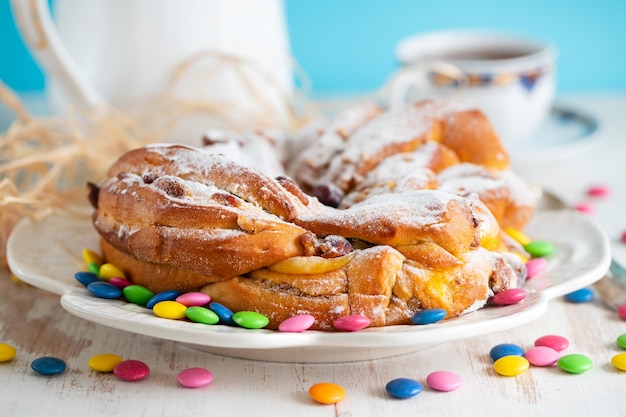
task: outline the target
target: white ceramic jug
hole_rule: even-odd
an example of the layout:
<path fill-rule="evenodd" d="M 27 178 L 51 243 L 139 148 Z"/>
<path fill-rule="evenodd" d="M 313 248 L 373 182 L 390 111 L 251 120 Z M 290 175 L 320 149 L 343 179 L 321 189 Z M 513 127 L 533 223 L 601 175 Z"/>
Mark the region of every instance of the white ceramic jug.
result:
<path fill-rule="evenodd" d="M 54 21 L 51 16 L 47 0 L 12 0 L 12 9 L 19 29 L 31 51 L 50 77 L 49 88 L 53 109 L 60 112 L 68 105 L 92 107 L 104 102 L 121 108 L 138 101 L 151 99 L 164 90 L 175 67 L 189 57 L 202 51 L 219 51 L 252 62 L 273 78 L 278 86 L 289 94 L 292 87 L 292 73 L 286 25 L 282 0 L 54 0 Z M 240 89 L 231 87 L 227 81 L 222 81 L 209 93 L 234 102 L 247 100 Z"/>

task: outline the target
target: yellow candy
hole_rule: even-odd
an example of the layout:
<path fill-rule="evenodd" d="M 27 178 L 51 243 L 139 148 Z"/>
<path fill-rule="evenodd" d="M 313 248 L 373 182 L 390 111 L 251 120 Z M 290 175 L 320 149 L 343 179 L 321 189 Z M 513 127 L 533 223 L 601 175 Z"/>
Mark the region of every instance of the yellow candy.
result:
<path fill-rule="evenodd" d="M 505 376 L 515 376 L 520 374 L 528 370 L 529 366 L 529 362 L 525 357 L 519 356 L 509 355 L 511 356 L 504 356 L 500 358 L 494 362 L 494 370 L 499 374 Z"/>
<path fill-rule="evenodd" d="M 613 366 L 622 371 L 626 371 L 626 352 L 621 353 L 617 354 L 616 355 L 612 357 L 611 362 Z"/>
<path fill-rule="evenodd" d="M 117 277 L 126 278 L 125 274 L 119 269 L 113 265 L 109 263 L 106 263 L 101 265 L 99 274 L 100 278 L 107 280 L 113 277 Z"/>
<path fill-rule="evenodd" d="M 98 372 L 112 372 L 116 365 L 123 361 L 123 358 L 118 355 L 105 353 L 96 355 L 90 358 L 88 362 L 88 366 L 92 369 Z"/>
<path fill-rule="evenodd" d="M 346 397 L 346 392 L 343 387 L 336 384 L 330 383 L 319 383 L 310 387 L 309 391 L 308 391 L 311 398 L 320 403 L 325 404 L 333 404 L 337 403 L 342 400 Z"/>
<path fill-rule="evenodd" d="M 531 240 L 526 234 L 521 231 L 517 229 L 510 228 L 506 228 L 505 231 L 506 233 L 520 244 L 524 246 L 531 242 Z"/>
<path fill-rule="evenodd" d="M 520 253 L 515 252 L 511 252 L 515 255 L 520 258 L 523 263 L 528 263 L 529 259 L 529 258 L 524 255 Z"/>
<path fill-rule="evenodd" d="M 13 359 L 15 357 L 16 353 L 16 349 L 8 344 L 0 343 L 0 363 L 9 361 Z"/>
<path fill-rule="evenodd" d="M 174 319 L 182 319 L 186 317 L 185 312 L 187 308 L 186 306 L 178 302 L 174 301 L 161 301 L 154 305 L 153 310 L 154 314 L 161 318 Z"/>
<path fill-rule="evenodd" d="M 13 283 L 17 284 L 21 284 L 23 283 L 16 275 L 12 274 L 11 275 L 11 279 L 13 282 Z"/>
<path fill-rule="evenodd" d="M 93 251 L 89 249 L 83 249 L 82 252 L 82 256 L 85 263 L 86 264 L 94 263 L 101 264 L 103 263 L 103 260 L 101 256 Z"/>

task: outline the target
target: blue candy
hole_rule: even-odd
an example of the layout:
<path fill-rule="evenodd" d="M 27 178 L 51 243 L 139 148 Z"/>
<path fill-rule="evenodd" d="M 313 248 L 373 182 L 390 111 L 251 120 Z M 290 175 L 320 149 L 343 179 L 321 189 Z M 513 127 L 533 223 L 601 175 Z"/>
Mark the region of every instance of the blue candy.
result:
<path fill-rule="evenodd" d="M 82 271 L 81 272 L 77 272 L 74 276 L 77 281 L 86 287 L 92 282 L 96 282 L 100 280 L 98 276 L 98 275 L 95 274 L 91 272 L 86 272 Z"/>
<path fill-rule="evenodd" d="M 36 372 L 43 375 L 54 375 L 59 374 L 65 371 L 66 367 L 66 363 L 62 360 L 54 357 L 42 357 L 35 360 L 31 363 L 31 368 Z"/>
<path fill-rule="evenodd" d="M 101 281 L 93 282 L 88 285 L 87 288 L 93 295 L 100 298 L 111 299 L 117 298 L 122 295 L 122 291 L 120 288 L 113 285 L 107 282 Z"/>
<path fill-rule="evenodd" d="M 181 293 L 175 290 L 169 290 L 171 291 L 166 291 L 158 293 L 151 297 L 146 304 L 146 308 L 152 309 L 158 302 L 165 301 L 171 301 L 176 299 Z"/>
<path fill-rule="evenodd" d="M 412 322 L 417 325 L 421 325 L 435 323 L 443 319 L 447 314 L 446 310 L 433 308 L 434 309 L 427 309 L 417 312 L 412 318 Z"/>
<path fill-rule="evenodd" d="M 223 305 L 219 303 L 215 302 L 211 302 L 208 307 L 212 311 L 218 316 L 220 320 L 220 324 L 228 325 L 233 326 L 237 326 L 237 324 L 233 321 L 232 317 L 234 313 L 229 309 Z"/>
<path fill-rule="evenodd" d="M 580 303 L 591 302 L 594 298 L 594 293 L 591 289 L 587 288 L 583 288 L 565 295 L 565 299 L 570 302 L 575 303 Z"/>
<path fill-rule="evenodd" d="M 390 395 L 397 398 L 404 399 L 414 397 L 422 391 L 422 387 L 421 383 L 415 380 L 407 378 L 398 378 L 391 381 L 386 384 L 386 390 L 388 393 Z"/>
<path fill-rule="evenodd" d="M 506 343 L 504 344 L 500 344 L 493 347 L 490 351 L 490 357 L 494 362 L 502 357 L 507 356 L 524 356 L 524 349 L 518 345 Z"/>

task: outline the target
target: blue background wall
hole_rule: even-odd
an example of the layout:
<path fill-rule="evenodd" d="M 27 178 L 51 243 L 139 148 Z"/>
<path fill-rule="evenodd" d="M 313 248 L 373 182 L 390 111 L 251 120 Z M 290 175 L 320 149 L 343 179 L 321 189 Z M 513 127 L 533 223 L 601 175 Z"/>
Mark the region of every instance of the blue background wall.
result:
<path fill-rule="evenodd" d="M 449 28 L 484 28 L 526 34 L 553 42 L 559 48 L 559 91 L 626 91 L 626 0 L 509 0 L 439 0 L 435 1 L 383 0 L 284 0 L 293 54 L 311 78 L 315 95 L 367 92 L 380 87 L 396 67 L 393 51 L 394 45 L 405 36 L 424 31 Z M 9 0 L 0 0 L 0 79 L 17 91 L 41 90 L 46 81 L 17 35 L 9 7 Z"/>

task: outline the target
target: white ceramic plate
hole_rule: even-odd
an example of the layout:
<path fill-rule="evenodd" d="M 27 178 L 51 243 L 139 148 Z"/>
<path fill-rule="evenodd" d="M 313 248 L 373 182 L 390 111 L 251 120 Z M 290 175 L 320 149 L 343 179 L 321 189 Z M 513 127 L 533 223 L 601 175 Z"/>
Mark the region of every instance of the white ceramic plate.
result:
<path fill-rule="evenodd" d="M 550 116 L 546 122 L 539 130 L 523 141 L 517 141 L 509 146 L 508 150 L 512 158 L 516 162 L 529 159 L 558 159 L 568 157 L 585 151 L 597 145 L 602 137 L 598 133 L 600 129 L 599 121 L 593 116 L 584 112 L 568 106 L 557 105 L 552 110 Z"/>
<path fill-rule="evenodd" d="M 97 236 L 86 216 L 55 215 L 40 222 L 24 220 L 14 230 L 8 243 L 7 253 L 10 267 L 19 278 L 37 287 L 61 295 L 61 304 L 70 313 L 93 322 L 134 333 L 181 342 L 213 353 L 249 359 L 288 362 L 334 362 L 373 359 L 414 352 L 440 343 L 497 332 L 527 323 L 544 314 L 548 300 L 588 285 L 601 278 L 608 268 L 610 261 L 609 240 L 593 221 L 581 214 L 570 211 L 539 212 L 526 231 L 534 238 L 549 241 L 555 245 L 556 250 L 549 260 L 549 269 L 526 284 L 530 295 L 522 302 L 512 306 L 484 308 L 476 312 L 435 324 L 424 326 L 392 326 L 384 328 L 373 328 L 351 333 L 309 331 L 301 333 L 283 333 L 267 330 L 252 330 L 218 325 L 214 326 L 158 318 L 145 308 L 118 300 L 106 300 L 93 297 L 74 278 L 74 273 L 82 268 L 81 250 L 85 248 L 97 249 Z"/>

